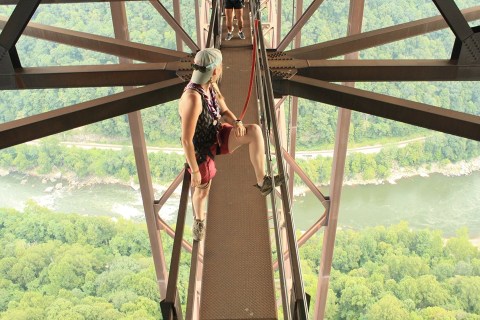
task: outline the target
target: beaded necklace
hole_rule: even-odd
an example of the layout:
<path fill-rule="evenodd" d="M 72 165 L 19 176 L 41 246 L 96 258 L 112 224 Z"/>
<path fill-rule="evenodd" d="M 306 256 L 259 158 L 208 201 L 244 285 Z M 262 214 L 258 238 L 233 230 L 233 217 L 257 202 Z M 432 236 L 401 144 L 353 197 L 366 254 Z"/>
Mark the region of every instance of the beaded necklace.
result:
<path fill-rule="evenodd" d="M 191 89 L 196 91 L 201 94 L 207 103 L 208 109 L 213 118 L 218 120 L 220 117 L 220 112 L 218 103 L 215 92 L 212 87 L 213 86 L 209 86 L 209 91 L 211 99 L 210 100 L 206 92 L 202 86 L 198 84 L 191 82 L 189 82 L 185 89 Z"/>

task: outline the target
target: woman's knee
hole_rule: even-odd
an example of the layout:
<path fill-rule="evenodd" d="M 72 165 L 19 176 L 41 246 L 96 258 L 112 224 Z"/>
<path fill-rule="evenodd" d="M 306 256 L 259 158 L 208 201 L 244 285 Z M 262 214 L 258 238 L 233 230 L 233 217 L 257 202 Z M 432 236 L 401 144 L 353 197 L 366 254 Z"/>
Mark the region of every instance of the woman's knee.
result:
<path fill-rule="evenodd" d="M 257 124 L 251 124 L 247 126 L 247 133 L 252 135 L 253 136 L 262 136 L 262 132 L 261 127 Z"/>
<path fill-rule="evenodd" d="M 203 200 L 207 198 L 209 193 L 209 188 L 205 188 L 205 189 L 196 187 L 198 188 L 195 188 L 195 192 L 194 196 L 200 200 Z"/>

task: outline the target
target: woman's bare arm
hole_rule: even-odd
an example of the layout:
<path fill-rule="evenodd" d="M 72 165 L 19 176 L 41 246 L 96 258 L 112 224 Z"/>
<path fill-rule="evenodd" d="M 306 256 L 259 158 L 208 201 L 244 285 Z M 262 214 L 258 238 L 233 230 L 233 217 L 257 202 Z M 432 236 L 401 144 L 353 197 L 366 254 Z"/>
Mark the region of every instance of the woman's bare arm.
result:
<path fill-rule="evenodd" d="M 181 118 L 181 126 L 182 134 L 181 141 L 187 161 L 192 171 L 192 186 L 198 186 L 201 182 L 201 176 L 199 173 L 199 168 L 196 160 L 194 147 L 193 143 L 193 139 L 198 118 L 202 109 L 202 103 L 201 98 L 198 93 L 186 90 L 183 94 L 179 103 L 179 111 Z"/>

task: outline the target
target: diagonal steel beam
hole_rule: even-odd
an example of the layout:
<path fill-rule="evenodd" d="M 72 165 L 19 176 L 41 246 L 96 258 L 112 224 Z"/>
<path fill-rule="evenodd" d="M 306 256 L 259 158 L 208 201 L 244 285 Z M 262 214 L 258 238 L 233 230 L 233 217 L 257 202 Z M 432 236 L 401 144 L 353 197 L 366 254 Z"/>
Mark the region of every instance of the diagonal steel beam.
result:
<path fill-rule="evenodd" d="M 33 15 L 41 0 L 25 0 L 18 3 L 4 27 L 0 35 L 0 71 L 6 72 L 11 72 L 14 68 L 20 66 L 20 61 L 16 52 L 15 45 L 22 34 L 23 31 Z"/>
<path fill-rule="evenodd" d="M 180 79 L 176 78 L 162 82 L 97 99 L 17 120 L 0 124 L 0 149 L 8 147 L 29 141 L 82 126 L 156 105 L 177 99 L 180 96 L 184 86 L 184 82 Z"/>
<path fill-rule="evenodd" d="M 0 74 L 0 90 L 11 89 L 36 89 L 59 88 L 88 87 L 138 86 L 160 82 L 176 78 L 176 69 L 168 68 L 168 64 L 164 63 L 156 64 L 134 64 L 102 65 L 51 67 L 18 68 L 13 75 L 7 74 L 6 75 Z"/>
<path fill-rule="evenodd" d="M 301 30 L 318 8 L 322 4 L 324 0 L 314 0 L 303 14 L 297 21 L 295 24 L 285 37 L 280 43 L 277 48 L 277 51 L 284 51 L 285 49 L 295 37 Z"/>
<path fill-rule="evenodd" d="M 41 0 L 25 0 L 18 3 L 4 27 L 0 36 L 0 45 L 3 49 L 7 51 L 11 49 L 16 43 L 33 15 L 39 4 Z"/>
<path fill-rule="evenodd" d="M 157 230 L 156 217 L 153 206 L 154 198 L 154 194 L 148 157 L 143 124 L 140 111 L 136 111 L 128 113 L 128 119 L 138 178 L 140 184 L 140 188 L 149 238 L 151 247 L 157 282 L 159 288 L 160 296 L 164 298 L 166 290 L 168 275 L 161 236 L 159 230 Z M 110 8 L 115 37 L 124 40 L 130 40 L 128 26 L 126 7 L 124 2 L 110 2 Z M 118 61 L 122 64 L 130 64 L 134 62 L 130 59 L 120 57 Z M 135 87 L 129 86 L 125 86 L 123 90 L 128 91 Z"/>
<path fill-rule="evenodd" d="M 269 63 L 270 69 L 275 73 L 285 74 L 289 73 L 326 81 L 336 82 L 355 81 L 353 82 L 364 81 L 372 82 L 375 81 L 471 81 L 480 80 L 480 65 L 476 64 L 457 64 L 456 61 L 446 60 L 300 60 L 295 59 L 291 60 L 271 60 Z"/>
<path fill-rule="evenodd" d="M 429 105 L 357 89 L 330 83 L 300 76 L 295 76 L 288 80 L 278 80 L 273 83 L 275 92 L 282 95 L 292 95 L 369 114 L 397 121 L 470 139 L 480 141 L 480 116 L 458 112 Z"/>
<path fill-rule="evenodd" d="M 433 0 L 434 3 L 455 35 L 462 41 L 464 41 L 468 38 L 474 33 L 465 19 L 457 5 L 456 6 L 455 1 L 449 0 Z"/>
<path fill-rule="evenodd" d="M 460 56 L 459 61 L 468 61 L 474 63 L 480 62 L 480 33 L 475 33 L 463 16 L 455 2 L 451 0 L 433 0 L 433 1 L 455 35 L 456 35 L 457 39 L 461 41 L 465 49 Z"/>
<path fill-rule="evenodd" d="M 104 53 L 128 58 L 139 61 L 150 62 L 165 62 L 178 60 L 187 56 L 189 54 L 182 52 L 123 40 L 119 40 L 107 37 L 55 27 L 30 22 L 24 31 L 24 35 L 73 46 Z M 7 19 L 4 17 L 0 17 L 0 28 L 5 27 Z"/>
<path fill-rule="evenodd" d="M 327 59 L 385 44 L 440 30 L 449 27 L 442 16 L 436 16 L 430 18 L 422 19 L 415 21 L 394 26 L 362 33 L 341 38 L 314 45 L 304 47 L 287 51 L 284 52 L 293 58 L 312 59 Z M 470 8 L 461 11 L 467 21 L 471 21 L 480 19 L 480 6 Z"/>
<path fill-rule="evenodd" d="M 168 11 L 161 3 L 159 0 L 150 0 L 151 3 L 164 19 L 174 30 L 177 36 L 177 47 L 179 50 L 182 46 L 178 47 L 178 43 L 180 39 L 184 41 L 189 48 L 194 52 L 200 50 L 196 43 L 190 37 L 179 23 Z M 174 4 L 174 8 L 179 4 Z M 177 8 L 176 11 L 180 9 Z M 178 1 L 173 1 L 176 2 Z"/>

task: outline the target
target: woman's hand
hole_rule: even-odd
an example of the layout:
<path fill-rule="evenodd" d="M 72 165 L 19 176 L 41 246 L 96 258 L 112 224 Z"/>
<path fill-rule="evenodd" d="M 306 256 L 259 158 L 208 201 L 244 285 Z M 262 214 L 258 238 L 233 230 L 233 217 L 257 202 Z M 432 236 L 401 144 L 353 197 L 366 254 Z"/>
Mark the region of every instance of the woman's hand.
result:
<path fill-rule="evenodd" d="M 235 136 L 238 137 L 244 136 L 246 133 L 246 129 L 241 120 L 240 122 L 239 120 L 234 122 L 234 128 Z"/>
<path fill-rule="evenodd" d="M 196 187 L 200 185 L 201 183 L 201 175 L 199 170 L 196 171 L 191 173 L 191 183 L 192 187 Z"/>

